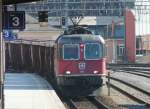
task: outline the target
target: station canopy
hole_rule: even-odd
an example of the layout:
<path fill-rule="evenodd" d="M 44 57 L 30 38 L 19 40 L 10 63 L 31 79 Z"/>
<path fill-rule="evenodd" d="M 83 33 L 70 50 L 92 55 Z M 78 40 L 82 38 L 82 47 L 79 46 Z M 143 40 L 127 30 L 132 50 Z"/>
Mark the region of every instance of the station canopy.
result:
<path fill-rule="evenodd" d="M 136 0 L 3 0 L 3 4 L 6 5 L 14 4 L 18 4 L 16 9 L 18 10 L 16 11 L 25 11 L 28 13 L 37 13 L 40 11 L 44 11 L 48 12 L 48 15 L 51 16 L 55 17 L 66 16 L 123 16 L 124 14 L 124 10 L 127 8 L 134 8 Z M 39 2 L 35 2 L 36 1 L 41 1 Z M 30 3 L 32 2 L 33 2 L 35 3 Z M 28 1 L 29 3 L 27 3 Z"/>
<path fill-rule="evenodd" d="M 25 11 L 30 13 L 42 11 L 47 11 L 50 17 L 51 16 L 55 17 L 66 16 L 123 16 L 124 10 L 127 8 L 133 8 L 134 6 L 135 0 L 44 0 L 41 2 L 31 3 L 25 4 L 21 4 L 17 5 L 17 10 L 20 11 Z"/>

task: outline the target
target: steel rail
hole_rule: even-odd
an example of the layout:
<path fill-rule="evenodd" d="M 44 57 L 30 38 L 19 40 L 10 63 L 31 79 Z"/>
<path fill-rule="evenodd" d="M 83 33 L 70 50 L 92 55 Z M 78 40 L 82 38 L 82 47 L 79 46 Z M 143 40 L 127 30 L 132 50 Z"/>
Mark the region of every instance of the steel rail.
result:
<path fill-rule="evenodd" d="M 138 72 L 150 75 L 150 72 L 148 71 L 143 71 L 139 70 L 135 70 L 133 71 Z"/>
<path fill-rule="evenodd" d="M 107 85 L 109 84 L 111 87 L 119 91 L 120 92 L 125 95 L 128 96 L 130 98 L 135 101 L 142 104 L 145 104 L 145 106 L 147 106 L 150 107 L 150 103 L 144 101 L 144 100 L 138 98 L 128 92 L 118 87 L 118 86 L 111 83 L 106 82 Z M 130 88 L 134 88 L 139 90 L 141 90 L 142 93 L 142 90 L 141 89 L 134 86 Z M 128 84 L 125 83 L 120 80 L 119 80 L 119 82 L 128 86 Z M 115 80 L 118 81 L 116 78 L 112 80 Z M 145 94 L 147 94 L 147 92 Z M 129 85 L 130 86 L 131 84 Z M 112 78 L 111 78 L 112 79 Z M 121 81 L 121 82 L 120 81 Z M 145 92 L 145 91 L 144 91 Z"/>
<path fill-rule="evenodd" d="M 125 71 L 129 71 L 138 72 L 143 74 L 147 74 L 150 75 L 150 70 L 149 72 L 150 68 L 149 70 L 143 69 L 138 69 L 134 68 L 136 69 L 132 69 L 128 68 L 130 69 L 122 69 Z M 120 70 L 122 70 L 121 68 Z"/>
<path fill-rule="evenodd" d="M 70 109 L 80 109 L 78 107 L 72 99 L 67 98 L 66 97 L 65 102 L 67 105 L 67 107 L 68 105 Z"/>
<path fill-rule="evenodd" d="M 108 64 L 108 66 L 112 67 L 115 66 L 113 67 L 117 66 L 118 68 L 118 66 L 123 67 L 128 67 L 126 66 L 135 67 L 150 67 L 150 64 Z"/>
<path fill-rule="evenodd" d="M 150 96 L 150 92 L 147 91 L 142 89 L 142 88 L 136 86 L 132 84 L 117 78 L 111 76 L 110 79 L 117 81 L 131 87 L 149 96 Z"/>
<path fill-rule="evenodd" d="M 150 68 L 148 67 L 137 67 L 123 66 L 110 66 L 112 67 L 108 66 L 107 65 L 107 69 L 112 70 L 131 70 L 129 71 L 133 70 L 137 70 L 144 71 L 142 70 L 149 71 L 150 71 Z"/>
<path fill-rule="evenodd" d="M 123 67 L 121 68 L 120 66 L 120 69 L 131 70 L 141 70 L 150 71 L 150 68 L 144 67 L 140 68 L 142 67 Z"/>
<path fill-rule="evenodd" d="M 87 99 L 99 109 L 110 109 L 108 106 L 101 101 L 99 100 L 95 97 L 91 97 L 93 96 L 89 97 L 86 97 Z"/>
<path fill-rule="evenodd" d="M 139 103 L 145 104 L 145 106 L 150 106 L 150 104 L 145 102 L 145 101 L 142 100 L 136 97 L 131 94 L 130 94 L 126 91 L 123 90 L 117 86 L 111 83 L 110 82 L 110 86 L 115 89 L 122 93 L 123 94 L 127 96 L 133 100 Z M 107 81 L 106 83 L 108 84 Z"/>
<path fill-rule="evenodd" d="M 142 76 L 148 78 L 150 78 L 150 73 L 149 75 L 145 74 L 143 74 L 139 72 L 128 71 L 124 70 L 124 73 L 134 74 L 135 75 Z"/>
<path fill-rule="evenodd" d="M 135 75 L 142 76 L 148 78 L 150 78 L 150 73 L 146 72 L 142 72 L 142 70 L 140 73 L 140 69 L 138 72 L 137 69 L 130 70 L 130 68 L 122 68 L 116 69 L 114 68 L 110 69 L 112 68 L 108 69 L 114 71 L 120 70 L 124 72 L 125 73 L 134 74 Z"/>

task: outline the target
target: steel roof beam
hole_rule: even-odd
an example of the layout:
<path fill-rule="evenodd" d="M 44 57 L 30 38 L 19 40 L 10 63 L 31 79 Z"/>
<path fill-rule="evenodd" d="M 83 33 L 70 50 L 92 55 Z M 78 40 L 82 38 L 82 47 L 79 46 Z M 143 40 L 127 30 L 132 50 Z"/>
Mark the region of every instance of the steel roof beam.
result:
<path fill-rule="evenodd" d="M 13 4 L 24 3 L 37 1 L 42 1 L 40 0 L 4 0 L 2 1 L 3 5 L 9 5 Z"/>

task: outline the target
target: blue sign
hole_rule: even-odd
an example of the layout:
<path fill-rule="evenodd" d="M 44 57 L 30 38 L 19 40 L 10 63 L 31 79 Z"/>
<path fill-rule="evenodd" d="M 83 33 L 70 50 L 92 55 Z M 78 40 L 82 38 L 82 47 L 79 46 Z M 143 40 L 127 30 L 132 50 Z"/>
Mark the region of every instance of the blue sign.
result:
<path fill-rule="evenodd" d="M 3 30 L 3 36 L 5 40 L 13 40 L 17 38 L 16 34 L 15 34 L 10 30 Z"/>
<path fill-rule="evenodd" d="M 3 28 L 6 29 L 25 29 L 25 12 L 23 11 L 8 11 L 4 13 L 4 14 L 3 23 L 4 21 Z"/>
<path fill-rule="evenodd" d="M 116 25 L 115 28 L 114 34 L 114 38 L 124 38 L 125 36 L 125 26 L 123 25 Z"/>

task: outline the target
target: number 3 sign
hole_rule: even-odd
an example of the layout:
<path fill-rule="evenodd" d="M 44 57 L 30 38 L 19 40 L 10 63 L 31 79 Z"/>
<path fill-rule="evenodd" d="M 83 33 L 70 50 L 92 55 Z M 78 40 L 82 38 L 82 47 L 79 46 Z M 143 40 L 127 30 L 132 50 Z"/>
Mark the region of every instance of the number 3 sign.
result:
<path fill-rule="evenodd" d="M 25 12 L 23 11 L 8 11 L 5 19 L 6 20 L 4 25 L 6 25 L 4 26 L 8 29 L 25 29 Z"/>
<path fill-rule="evenodd" d="M 17 16 L 13 17 L 12 18 L 12 22 L 11 22 L 13 27 L 16 27 L 20 25 L 20 21 L 19 17 L 15 17 Z"/>

